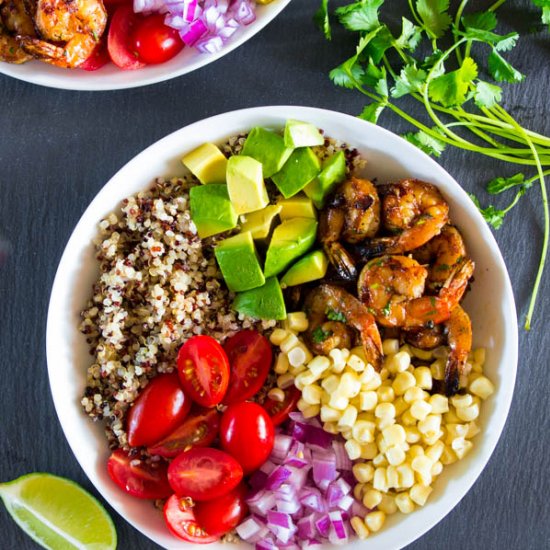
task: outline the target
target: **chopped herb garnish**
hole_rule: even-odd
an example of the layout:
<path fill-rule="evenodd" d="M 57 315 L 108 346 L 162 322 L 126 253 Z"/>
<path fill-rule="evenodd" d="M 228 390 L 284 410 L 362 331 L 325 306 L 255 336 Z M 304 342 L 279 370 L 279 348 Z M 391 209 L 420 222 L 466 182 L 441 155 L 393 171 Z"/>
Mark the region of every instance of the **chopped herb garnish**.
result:
<path fill-rule="evenodd" d="M 389 300 L 382 310 L 381 309 L 382 314 L 386 317 L 390 315 L 391 309 L 391 300 Z"/>
<path fill-rule="evenodd" d="M 332 332 L 323 330 L 321 327 L 317 327 L 312 333 L 312 338 L 314 343 L 319 344 L 323 342 L 332 335 Z"/>
<path fill-rule="evenodd" d="M 333 309 L 328 309 L 326 312 L 327 318 L 332 321 L 336 321 L 344 323 L 346 323 L 347 320 L 345 315 L 344 314 Z"/>

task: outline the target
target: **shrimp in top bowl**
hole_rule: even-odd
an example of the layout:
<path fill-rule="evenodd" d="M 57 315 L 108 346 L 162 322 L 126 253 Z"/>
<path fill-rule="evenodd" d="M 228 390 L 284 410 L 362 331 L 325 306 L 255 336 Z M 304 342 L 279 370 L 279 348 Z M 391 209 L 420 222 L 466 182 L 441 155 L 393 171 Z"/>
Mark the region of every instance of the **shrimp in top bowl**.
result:
<path fill-rule="evenodd" d="M 0 61 L 17 64 L 24 63 L 32 59 L 32 56 L 23 49 L 17 39 L 17 35 L 22 35 L 35 36 L 35 32 L 32 18 L 28 13 L 23 0 L 0 0 Z"/>

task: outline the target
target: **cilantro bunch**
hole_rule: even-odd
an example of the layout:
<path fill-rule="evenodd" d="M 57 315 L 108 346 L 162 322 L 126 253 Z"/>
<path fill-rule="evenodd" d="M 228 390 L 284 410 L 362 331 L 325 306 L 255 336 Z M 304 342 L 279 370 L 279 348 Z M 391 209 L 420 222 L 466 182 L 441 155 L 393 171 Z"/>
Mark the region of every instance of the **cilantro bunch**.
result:
<path fill-rule="evenodd" d="M 330 77 L 336 85 L 359 91 L 370 100 L 359 117 L 376 124 L 383 110 L 392 111 L 413 125 L 416 131 L 405 134 L 405 138 L 429 154 L 439 157 L 449 145 L 508 162 L 533 168 L 536 173 L 528 178 L 521 172 L 510 178 L 496 178 L 487 184 L 487 192 L 495 195 L 515 188 L 516 192 L 508 207 L 500 210 L 491 205 L 483 208 L 475 196 L 471 196 L 487 222 L 496 229 L 500 227 L 506 215 L 533 184 L 539 181 L 544 215 L 544 235 L 541 257 L 524 326 L 529 331 L 547 254 L 550 230 L 550 219 L 545 177 L 550 174 L 550 138 L 522 127 L 500 104 L 503 91 L 499 83 L 521 83 L 526 77 L 506 60 L 506 54 L 518 43 L 519 33 L 498 34 L 496 30 L 498 23 L 496 11 L 506 0 L 498 0 L 484 11 L 465 14 L 468 0 L 461 0 L 455 14 L 450 13 L 448 0 L 408 0 L 409 18 L 403 16 L 401 28 L 397 33 L 380 20 L 380 9 L 386 0 L 359 0 L 337 8 L 333 13 L 344 28 L 357 34 L 358 40 L 355 54 L 330 72 Z M 421 120 L 397 106 L 399 97 L 411 96 L 424 107 L 429 123 Z M 322 0 L 315 19 L 328 40 L 332 37 L 328 0 Z M 550 26 L 550 0 L 531 0 L 542 9 L 542 22 Z"/>

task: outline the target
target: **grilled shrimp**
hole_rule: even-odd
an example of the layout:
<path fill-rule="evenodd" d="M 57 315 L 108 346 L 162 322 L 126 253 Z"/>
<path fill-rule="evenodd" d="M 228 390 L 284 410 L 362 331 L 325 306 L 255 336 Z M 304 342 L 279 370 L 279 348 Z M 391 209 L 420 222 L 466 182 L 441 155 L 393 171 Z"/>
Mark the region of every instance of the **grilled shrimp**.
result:
<path fill-rule="evenodd" d="M 311 349 L 317 354 L 328 354 L 334 347 L 351 347 L 353 337 L 352 328 L 359 332 L 367 360 L 375 369 L 380 370 L 383 356 L 381 338 L 374 318 L 360 301 L 342 288 L 328 284 L 322 284 L 309 293 L 305 301 L 305 310 L 309 320 L 309 327 L 305 335 Z"/>
<path fill-rule="evenodd" d="M 428 275 L 427 286 L 428 290 L 435 292 L 441 288 L 452 272 L 455 267 L 466 257 L 466 250 L 464 242 L 458 230 L 453 225 L 446 225 L 442 228 L 441 232 L 421 247 L 414 250 L 413 256 L 418 262 L 428 265 Z"/>
<path fill-rule="evenodd" d="M 366 304 L 375 317 L 378 323 L 384 326 L 394 326 L 407 328 L 418 327 L 433 323 L 442 323 L 448 319 L 452 309 L 460 302 L 475 268 L 473 261 L 466 259 L 454 270 L 436 296 L 423 296 L 428 270 L 410 257 L 394 255 L 376 258 L 367 263 L 362 270 L 358 280 L 358 295 L 361 301 Z"/>
<path fill-rule="evenodd" d="M 354 260 L 344 247 L 341 241 L 354 244 L 374 236 L 378 230 L 380 223 L 380 202 L 376 188 L 372 182 L 368 180 L 352 177 L 339 185 L 331 197 L 327 205 L 320 215 L 319 238 L 323 245 L 327 255 L 341 277 L 346 280 L 355 280 L 357 276 L 357 271 Z"/>
<path fill-rule="evenodd" d="M 35 23 L 41 38 L 29 36 L 19 36 L 18 39 L 25 51 L 37 58 L 56 66 L 68 68 L 78 67 L 89 57 L 104 31 L 107 23 L 107 13 L 103 4 L 102 0 L 38 0 L 36 8 Z"/>
<path fill-rule="evenodd" d="M 424 350 L 430 350 L 444 344 L 445 340 L 444 328 L 442 324 L 435 324 L 432 326 L 425 326 L 415 327 L 408 329 L 403 329 L 402 332 L 405 342 L 417 348 Z"/>
<path fill-rule="evenodd" d="M 395 235 L 371 239 L 357 248 L 358 252 L 365 260 L 381 254 L 401 254 L 415 249 L 423 245 L 440 232 L 448 221 L 449 207 L 439 191 L 435 186 L 429 183 L 414 179 L 406 179 L 396 183 L 382 186 L 378 188 L 382 198 L 382 222 L 385 229 Z"/>
<path fill-rule="evenodd" d="M 0 0 L 0 61 L 18 64 L 31 60 L 32 56 L 25 52 L 17 40 L 16 35 L 24 34 L 31 36 L 35 35 L 34 25 L 31 16 L 28 14 L 23 0 Z"/>
<path fill-rule="evenodd" d="M 468 355 L 471 350 L 472 344 L 472 330 L 471 321 L 468 315 L 460 305 L 456 305 L 452 310 L 449 318 L 445 324 L 447 332 L 448 343 L 450 350 L 447 360 L 445 371 L 445 380 L 446 392 L 448 396 L 454 395 L 459 389 L 459 384 L 460 376 L 468 373 L 466 369 Z"/>

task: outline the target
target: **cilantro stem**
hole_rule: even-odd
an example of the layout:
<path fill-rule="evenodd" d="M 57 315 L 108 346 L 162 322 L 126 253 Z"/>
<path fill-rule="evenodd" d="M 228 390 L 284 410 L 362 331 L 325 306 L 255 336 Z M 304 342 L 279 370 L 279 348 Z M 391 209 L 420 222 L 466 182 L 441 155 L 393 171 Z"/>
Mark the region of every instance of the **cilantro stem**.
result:
<path fill-rule="evenodd" d="M 458 8 L 457 7 L 457 12 L 455 18 L 455 26 L 457 30 L 460 28 L 460 23 L 464 9 L 466 5 L 468 2 L 468 0 L 462 0 Z M 461 53 L 459 49 L 457 49 L 456 54 L 457 60 L 459 65 L 462 65 L 463 59 Z M 469 54 L 465 54 L 466 57 Z"/>
<path fill-rule="evenodd" d="M 487 11 L 492 12 L 497 10 L 506 0 L 499 0 L 489 7 Z"/>
<path fill-rule="evenodd" d="M 420 26 L 427 32 L 428 32 L 423 22 L 418 15 L 414 7 L 413 0 L 408 0 L 409 7 L 413 17 L 419 26 Z"/>

